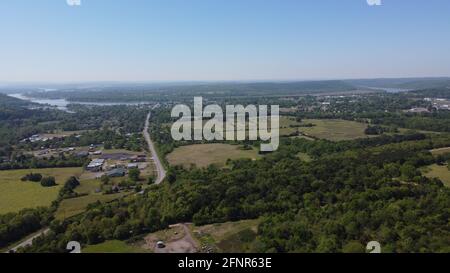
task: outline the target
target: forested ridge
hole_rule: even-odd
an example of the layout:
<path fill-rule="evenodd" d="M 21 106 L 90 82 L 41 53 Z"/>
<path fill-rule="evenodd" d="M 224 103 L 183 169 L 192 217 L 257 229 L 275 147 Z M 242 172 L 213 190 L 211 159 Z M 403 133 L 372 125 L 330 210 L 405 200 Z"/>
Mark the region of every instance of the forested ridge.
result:
<path fill-rule="evenodd" d="M 339 92 L 351 92 L 357 89 L 354 86 L 346 82 L 337 80 L 327 80 L 323 81 L 277 82 L 239 83 L 202 83 L 161 85 L 153 85 L 125 86 L 117 86 L 105 87 L 94 90 L 86 89 L 77 89 L 75 93 L 73 89 L 36 93 L 31 93 L 31 95 L 42 98 L 64 98 L 70 101 L 79 102 L 96 102 L 100 101 L 107 102 L 167 102 L 191 100 L 195 96 L 204 96 L 213 99 L 225 98 L 228 99 L 242 97 L 274 96 L 285 95 L 302 95 L 316 93 Z"/>

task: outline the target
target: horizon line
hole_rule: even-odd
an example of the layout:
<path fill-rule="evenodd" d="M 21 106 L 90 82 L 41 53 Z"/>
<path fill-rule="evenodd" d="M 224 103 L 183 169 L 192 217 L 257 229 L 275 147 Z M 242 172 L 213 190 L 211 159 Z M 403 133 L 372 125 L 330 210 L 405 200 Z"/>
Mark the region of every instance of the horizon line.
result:
<path fill-rule="evenodd" d="M 213 83 L 281 83 L 306 82 L 329 81 L 337 81 L 360 80 L 378 80 L 401 79 L 419 79 L 423 80 L 430 79 L 450 79 L 450 75 L 448 76 L 410 76 L 388 77 L 366 77 L 344 78 L 316 78 L 294 79 L 249 79 L 235 80 L 231 79 L 227 80 L 90 80 L 68 81 L 0 81 L 0 86 L 3 85 L 24 85 L 47 84 L 58 84 L 62 85 L 77 84 L 169 84 L 173 83 L 180 84 L 185 84 L 190 83 L 190 84 Z"/>

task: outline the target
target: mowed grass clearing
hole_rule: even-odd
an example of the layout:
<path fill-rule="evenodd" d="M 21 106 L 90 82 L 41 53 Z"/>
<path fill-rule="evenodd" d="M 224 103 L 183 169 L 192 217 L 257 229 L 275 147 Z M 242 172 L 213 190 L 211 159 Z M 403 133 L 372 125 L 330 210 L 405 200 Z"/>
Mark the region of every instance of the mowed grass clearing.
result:
<path fill-rule="evenodd" d="M 365 133 L 365 129 L 367 128 L 367 124 L 352 121 L 331 119 L 306 119 L 301 122 L 307 124 L 314 124 L 314 127 L 304 127 L 300 128 L 300 131 L 308 136 L 315 137 L 321 139 L 326 139 L 332 141 L 352 140 L 354 139 L 365 138 L 369 137 Z"/>
<path fill-rule="evenodd" d="M 101 253 L 99 254 L 106 253 L 143 253 L 147 252 L 146 250 L 140 247 L 128 244 L 125 242 L 116 240 L 112 240 L 110 241 L 106 241 L 103 243 L 96 245 L 91 245 L 87 246 L 84 248 L 82 248 L 82 253 Z"/>
<path fill-rule="evenodd" d="M 101 183 L 100 179 L 91 179 L 87 180 L 81 180 L 79 186 L 75 188 L 75 192 L 79 194 L 91 194 L 96 193 L 97 190 L 101 188 Z"/>
<path fill-rule="evenodd" d="M 92 194 L 75 198 L 67 199 L 63 200 L 60 204 L 55 214 L 55 218 L 59 220 L 63 220 L 80 214 L 84 213 L 89 204 L 97 203 L 95 202 L 99 201 L 105 203 L 118 199 L 126 195 L 126 193 L 119 193 L 115 194 L 106 195 L 100 194 Z"/>
<path fill-rule="evenodd" d="M 438 178 L 448 187 L 450 187 L 450 171 L 447 166 L 442 166 L 435 164 L 433 164 L 423 169 L 424 175 L 430 178 Z"/>
<path fill-rule="evenodd" d="M 0 171 L 0 214 L 3 214 L 11 212 L 17 212 L 23 209 L 41 207 L 48 207 L 57 197 L 60 189 L 69 177 L 74 176 L 78 176 L 82 173 L 82 168 L 51 168 L 49 169 L 36 169 Z M 20 178 L 32 172 L 35 173 L 39 173 L 44 176 L 53 176 L 56 180 L 57 186 L 48 188 L 42 187 L 40 183 L 28 182 L 22 182 Z"/>
<path fill-rule="evenodd" d="M 300 122 L 295 119 L 297 118 L 286 116 L 280 116 L 279 122 L 280 136 L 291 136 L 297 132 L 303 133 L 306 137 L 309 136 L 314 138 L 325 139 L 333 141 L 350 140 L 371 137 L 365 134 L 365 130 L 368 126 L 367 124 L 358 122 L 338 119 L 305 119 Z M 246 136 L 249 136 L 249 124 L 245 123 Z M 313 124 L 313 127 L 303 127 L 308 124 Z M 171 124 L 166 124 L 166 126 L 171 126 Z M 269 119 L 269 128 L 270 126 L 270 117 Z M 189 121 L 185 121 L 184 123 L 189 123 Z M 205 125 L 206 121 L 203 122 Z"/>
<path fill-rule="evenodd" d="M 306 153 L 301 153 L 301 152 L 297 154 L 297 157 L 303 161 L 307 162 L 311 162 L 313 159 Z"/>
<path fill-rule="evenodd" d="M 279 116 L 279 122 L 280 136 L 288 136 L 293 133 L 295 133 L 298 129 L 297 127 L 302 124 L 296 121 L 296 119 L 292 117 L 283 116 Z M 249 121 L 246 121 L 245 124 L 240 123 L 244 128 L 247 139 L 251 132 L 259 135 L 258 129 L 257 131 L 251 130 L 252 126 L 250 125 L 258 126 L 259 129 L 259 123 L 251 123 L 251 125 Z M 183 121 L 182 124 L 187 125 L 191 124 L 191 128 L 193 132 L 199 131 L 199 132 L 203 131 L 203 127 L 198 130 L 194 130 L 194 123 L 189 121 Z M 224 132 L 219 134 L 225 138 L 228 131 L 225 123 L 224 122 L 223 129 Z M 241 132 L 244 130 L 238 130 L 238 122 L 236 122 L 234 133 L 235 135 L 239 132 Z M 271 118 L 269 117 L 267 121 L 268 127 L 270 132 Z M 169 128 L 173 125 L 169 123 L 166 123 L 162 125 Z M 209 121 L 203 121 L 203 126 Z"/>
<path fill-rule="evenodd" d="M 226 144 L 197 144 L 195 145 L 190 145 L 177 148 L 171 153 L 167 157 L 168 162 L 172 165 L 181 165 L 185 167 L 190 167 L 192 163 L 199 167 L 206 167 L 209 165 L 213 164 L 219 167 L 224 167 L 228 159 L 234 160 L 244 158 L 253 159 L 257 159 L 261 157 L 255 149 L 249 150 L 243 150 L 239 148 L 242 146 Z"/>

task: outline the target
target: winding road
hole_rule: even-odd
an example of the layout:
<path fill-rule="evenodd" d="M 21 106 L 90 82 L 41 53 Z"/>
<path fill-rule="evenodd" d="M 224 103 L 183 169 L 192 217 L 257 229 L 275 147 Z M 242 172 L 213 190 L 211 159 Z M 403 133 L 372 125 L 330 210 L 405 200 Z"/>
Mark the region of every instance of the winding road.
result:
<path fill-rule="evenodd" d="M 157 184 L 161 184 L 164 180 L 166 176 L 166 171 L 160 160 L 157 152 L 148 132 L 149 128 L 149 124 L 151 115 L 151 111 L 147 117 L 143 133 L 145 139 L 148 144 L 149 149 L 152 155 L 157 172 L 157 178 L 155 183 Z"/>

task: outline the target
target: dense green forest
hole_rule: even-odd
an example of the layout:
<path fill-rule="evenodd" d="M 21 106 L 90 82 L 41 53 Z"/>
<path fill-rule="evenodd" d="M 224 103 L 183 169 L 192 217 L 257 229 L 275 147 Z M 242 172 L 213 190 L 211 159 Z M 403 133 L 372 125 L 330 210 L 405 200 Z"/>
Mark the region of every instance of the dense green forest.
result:
<path fill-rule="evenodd" d="M 353 143 L 349 142 L 324 143 L 322 152 L 311 162 L 303 162 L 295 156 L 298 150 L 307 151 L 320 144 L 302 139 L 285 139 L 280 150 L 258 161 L 244 160 L 233 161 L 231 169 L 218 169 L 214 167 L 187 170 L 179 168 L 169 169 L 169 183 L 149 188 L 144 195 L 133 199 L 124 199 L 108 204 L 95 204 L 82 216 L 63 223 L 55 222 L 51 225 L 52 230 L 46 237 L 38 239 L 34 245 L 24 250 L 30 252 L 64 252 L 66 243 L 71 240 L 94 244 L 110 239 L 124 240 L 145 233 L 162 229 L 173 223 L 192 221 L 196 224 L 205 224 L 263 217 L 254 251 L 270 252 L 346 252 L 361 250 L 361 246 L 372 240 L 379 240 L 387 252 L 449 252 L 450 230 L 448 226 L 450 199 L 450 189 L 444 187 L 440 180 L 423 177 L 418 168 L 437 161 L 427 150 L 450 145 L 450 138 L 446 136 L 429 136 L 422 140 L 411 140 L 394 138 Z M 327 145 L 334 146 L 335 153 L 327 153 Z"/>
<path fill-rule="evenodd" d="M 60 191 L 57 199 L 52 204 L 50 208 L 25 209 L 17 213 L 9 213 L 4 215 L 0 215 L 0 247 L 4 247 L 18 240 L 51 224 L 54 219 L 54 214 L 59 204 L 63 199 L 67 199 L 79 196 L 80 195 L 73 190 L 80 185 L 79 181 L 74 177 L 70 177 L 64 184 Z M 39 174 L 33 174 L 39 177 Z"/>

